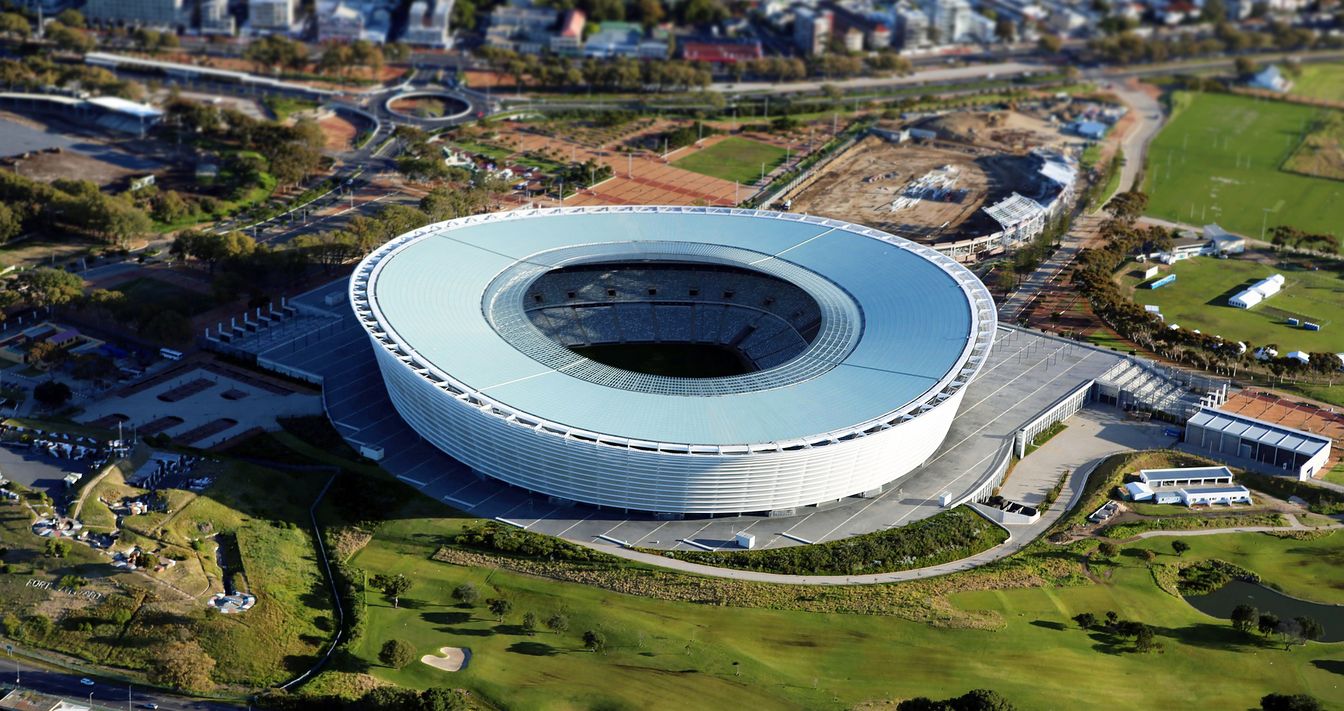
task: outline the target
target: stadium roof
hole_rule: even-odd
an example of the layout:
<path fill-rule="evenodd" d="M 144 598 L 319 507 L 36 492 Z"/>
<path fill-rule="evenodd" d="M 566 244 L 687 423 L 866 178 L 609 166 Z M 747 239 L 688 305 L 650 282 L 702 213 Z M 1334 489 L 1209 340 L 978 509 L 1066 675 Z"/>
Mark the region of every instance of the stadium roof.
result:
<path fill-rule="evenodd" d="M 658 443 L 722 445 L 780 442 L 831 433 L 853 434 L 910 414 L 967 383 L 987 354 L 995 323 L 992 301 L 975 276 L 938 252 L 881 232 L 835 220 L 800 215 L 717 208 L 607 207 L 518 211 L 479 216 L 432 225 L 397 239 L 364 263 L 352 279 L 351 295 L 362 321 L 426 377 L 478 395 L 512 411 L 578 431 Z M 594 363 L 546 340 L 526 323 L 522 295 L 530 281 L 559 265 L 637 261 L 648 258 L 736 265 L 778 276 L 808 291 L 823 309 L 823 331 L 800 356 L 776 368 L 725 378 L 690 379 L 640 375 Z"/>
<path fill-rule="evenodd" d="M 1248 417 L 1209 409 L 1200 409 L 1187 423 L 1259 443 L 1298 453 L 1310 457 L 1329 447 L 1331 440 L 1327 437 L 1277 425 Z"/>

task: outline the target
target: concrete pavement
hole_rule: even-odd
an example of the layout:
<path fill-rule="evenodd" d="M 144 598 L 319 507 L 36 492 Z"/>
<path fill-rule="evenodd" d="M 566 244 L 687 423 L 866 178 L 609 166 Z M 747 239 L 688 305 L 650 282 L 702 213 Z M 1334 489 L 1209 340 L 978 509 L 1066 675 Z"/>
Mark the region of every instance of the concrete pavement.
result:
<path fill-rule="evenodd" d="M 925 568 L 876 574 L 843 576 L 778 574 L 722 568 L 683 561 L 615 546 L 601 541 L 592 542 L 570 538 L 572 542 L 634 561 L 704 576 L 777 584 L 825 586 L 894 583 L 928 578 L 972 569 L 1006 557 L 1020 550 L 1046 532 L 1068 511 L 1077 505 L 1088 477 L 1099 464 L 1111 455 L 1132 450 L 1170 446 L 1172 438 L 1162 435 L 1162 425 L 1129 421 L 1119 411 L 1109 408 L 1086 408 L 1069 420 L 1069 427 L 1036 452 L 1021 461 L 1008 479 L 1052 486 L 1066 469 L 1070 473 L 1058 502 L 1033 525 L 1009 527 L 1010 539 L 994 548 L 963 559 Z"/>

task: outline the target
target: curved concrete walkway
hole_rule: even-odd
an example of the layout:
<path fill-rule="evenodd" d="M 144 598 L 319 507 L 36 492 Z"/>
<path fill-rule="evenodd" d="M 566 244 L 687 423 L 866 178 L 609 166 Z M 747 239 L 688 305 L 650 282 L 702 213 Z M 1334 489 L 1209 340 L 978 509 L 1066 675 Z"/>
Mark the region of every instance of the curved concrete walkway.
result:
<path fill-rule="evenodd" d="M 878 584 L 918 580 L 973 569 L 1004 558 L 1020 550 L 1043 534 L 1067 512 L 1077 506 L 1088 477 L 1103 460 L 1117 453 L 1164 446 L 1170 438 L 1162 439 L 1162 426 L 1126 421 L 1121 413 L 1108 409 L 1085 409 L 1069 421 L 1069 427 L 1019 464 L 1011 476 L 1022 476 L 1025 467 L 1058 471 L 1066 467 L 1071 470 L 1059 500 L 1065 502 L 1045 512 L 1034 525 L 1008 527 L 1009 539 L 996 547 L 956 561 L 917 569 L 861 575 L 792 575 L 733 569 L 694 563 L 591 541 L 567 539 L 571 542 L 633 561 L 703 576 L 767 583 L 820 586 Z"/>

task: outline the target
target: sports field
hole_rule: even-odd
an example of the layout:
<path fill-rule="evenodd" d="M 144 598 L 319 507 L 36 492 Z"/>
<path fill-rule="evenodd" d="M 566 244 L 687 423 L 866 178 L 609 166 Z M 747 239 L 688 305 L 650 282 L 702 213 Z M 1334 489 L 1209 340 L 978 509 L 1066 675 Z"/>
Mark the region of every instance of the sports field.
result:
<path fill-rule="evenodd" d="M 1316 271 L 1264 264 L 1244 259 L 1219 259 L 1200 257 L 1178 262 L 1170 267 L 1163 267 L 1163 274 L 1176 273 L 1176 282 L 1155 290 L 1133 287 L 1143 280 L 1132 263 L 1123 268 L 1119 276 L 1122 285 L 1132 290 L 1134 300 L 1141 305 L 1158 305 L 1167 323 L 1254 345 L 1277 344 L 1281 355 L 1297 349 L 1309 352 L 1344 352 L 1344 279 L 1340 273 L 1326 270 Z M 1283 273 L 1287 283 L 1281 292 L 1248 310 L 1227 306 L 1227 299 L 1247 286 L 1274 273 Z M 1286 320 L 1289 316 L 1322 324 L 1322 331 L 1310 331 L 1288 325 Z"/>
<path fill-rule="evenodd" d="M 763 165 L 766 175 L 786 158 L 786 149 L 757 141 L 733 136 L 722 140 L 708 147 L 673 162 L 674 166 L 698 173 L 737 182 L 746 185 L 754 184 L 761 178 Z"/>
<path fill-rule="evenodd" d="M 1344 221 L 1344 182 L 1289 173 L 1281 168 L 1323 109 L 1233 95 L 1177 92 L 1174 96 L 1175 116 L 1154 140 L 1149 153 L 1144 189 L 1150 196 L 1148 215 L 1197 225 L 1215 222 L 1232 231 L 1259 238 L 1263 226 L 1290 225 L 1309 232 L 1337 232 Z"/>
<path fill-rule="evenodd" d="M 1294 95 L 1331 101 L 1344 101 L 1344 64 L 1307 64 L 1302 66 L 1301 75 L 1292 80 L 1293 84 L 1289 93 Z"/>

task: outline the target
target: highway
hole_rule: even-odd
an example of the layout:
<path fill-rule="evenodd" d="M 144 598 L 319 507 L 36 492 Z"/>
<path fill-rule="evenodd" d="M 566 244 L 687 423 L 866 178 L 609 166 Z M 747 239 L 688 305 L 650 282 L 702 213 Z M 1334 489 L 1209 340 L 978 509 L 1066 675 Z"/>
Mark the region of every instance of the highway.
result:
<path fill-rule="evenodd" d="M 31 668 L 25 662 L 19 674 L 19 688 L 66 697 L 71 700 L 87 703 L 91 700 L 100 709 L 146 708 L 148 704 L 156 704 L 162 711 L 237 711 L 244 706 L 225 702 L 201 700 L 133 686 L 122 682 L 70 673 Z M 15 668 L 8 658 L 0 657 L 0 679 L 5 692 L 15 687 Z M 95 681 L 91 687 L 80 682 L 84 677 Z"/>

